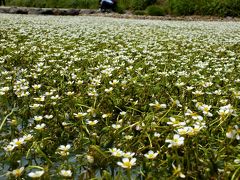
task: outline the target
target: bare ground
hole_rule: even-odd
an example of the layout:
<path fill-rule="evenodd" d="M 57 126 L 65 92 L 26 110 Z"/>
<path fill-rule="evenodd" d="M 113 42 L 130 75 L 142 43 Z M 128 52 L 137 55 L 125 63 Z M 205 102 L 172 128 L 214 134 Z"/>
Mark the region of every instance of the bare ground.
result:
<path fill-rule="evenodd" d="M 22 7 L 16 7 L 0 6 L 0 13 L 22 14 L 34 14 L 55 15 L 71 15 L 90 16 L 94 16 L 109 17 L 118 18 L 135 19 L 139 19 L 160 20 L 168 20 L 189 21 L 235 21 L 240 22 L 240 17 L 227 17 L 207 16 L 200 16 L 196 15 L 190 16 L 173 16 L 169 15 L 163 16 L 156 16 L 138 15 L 134 15 L 131 11 L 127 11 L 125 14 L 111 13 L 102 13 L 95 9 L 70 9 L 42 8 Z"/>

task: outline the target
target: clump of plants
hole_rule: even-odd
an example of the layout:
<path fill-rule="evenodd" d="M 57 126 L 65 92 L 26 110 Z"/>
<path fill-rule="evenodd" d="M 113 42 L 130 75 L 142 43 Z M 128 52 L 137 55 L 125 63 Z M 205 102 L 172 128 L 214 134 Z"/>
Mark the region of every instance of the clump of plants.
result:
<path fill-rule="evenodd" d="M 161 16 L 165 15 L 165 12 L 163 8 L 159 6 L 153 5 L 152 6 L 148 6 L 146 10 L 147 14 L 153 16 Z"/>

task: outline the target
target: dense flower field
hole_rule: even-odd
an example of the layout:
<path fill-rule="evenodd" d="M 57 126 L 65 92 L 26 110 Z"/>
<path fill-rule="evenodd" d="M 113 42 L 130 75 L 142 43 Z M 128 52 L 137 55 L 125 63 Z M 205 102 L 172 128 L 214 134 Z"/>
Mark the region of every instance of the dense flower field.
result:
<path fill-rule="evenodd" d="M 239 118 L 240 96 L 240 22 L 189 22 L 132 20 L 97 17 L 68 17 L 7 15 L 1 14 L 0 19 L 0 129 L 0 179 L 38 178 L 43 179 L 170 179 L 184 178 L 195 179 L 240 179 L 240 123 Z"/>

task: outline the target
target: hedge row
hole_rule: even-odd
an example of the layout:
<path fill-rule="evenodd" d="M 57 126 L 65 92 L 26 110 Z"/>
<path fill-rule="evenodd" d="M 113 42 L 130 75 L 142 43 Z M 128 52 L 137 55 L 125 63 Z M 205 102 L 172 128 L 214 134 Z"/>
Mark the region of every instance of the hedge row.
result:
<path fill-rule="evenodd" d="M 138 14 L 161 15 L 169 14 L 174 15 L 206 15 L 229 16 L 240 16 L 240 0 L 118 0 L 118 6 L 117 11 L 122 12 L 125 10 L 131 10 Z M 6 0 L 6 5 L 17 6 L 35 7 L 64 8 L 72 8 L 91 9 L 95 9 L 99 8 L 99 3 L 98 5 L 99 0 L 40 0 L 42 1 L 36 0 Z"/>

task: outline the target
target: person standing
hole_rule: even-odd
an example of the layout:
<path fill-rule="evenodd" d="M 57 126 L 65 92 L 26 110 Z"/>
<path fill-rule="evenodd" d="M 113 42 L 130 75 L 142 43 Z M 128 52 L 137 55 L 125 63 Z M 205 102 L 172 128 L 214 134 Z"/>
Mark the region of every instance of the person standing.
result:
<path fill-rule="evenodd" d="M 100 7 L 102 12 L 106 12 L 108 10 L 113 10 L 115 3 L 113 0 L 101 0 L 100 3 Z"/>

